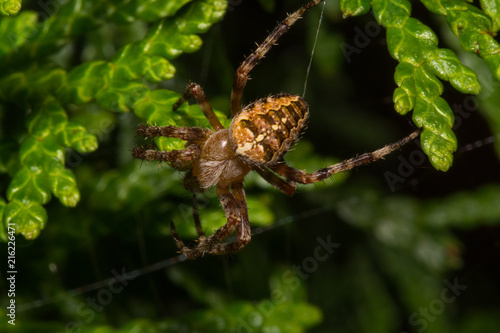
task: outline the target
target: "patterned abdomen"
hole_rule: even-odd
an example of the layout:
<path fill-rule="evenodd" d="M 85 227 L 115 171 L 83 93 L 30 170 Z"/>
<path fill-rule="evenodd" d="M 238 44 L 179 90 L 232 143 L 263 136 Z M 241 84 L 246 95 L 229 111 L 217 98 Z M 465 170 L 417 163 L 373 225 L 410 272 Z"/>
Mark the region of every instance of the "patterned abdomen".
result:
<path fill-rule="evenodd" d="M 297 139 L 305 125 L 309 115 L 308 107 L 304 99 L 296 95 L 283 94 L 260 99 L 245 107 L 237 116 L 233 118 L 230 129 L 230 137 L 231 143 L 236 154 L 252 164 L 265 165 L 271 165 L 279 161 Z"/>

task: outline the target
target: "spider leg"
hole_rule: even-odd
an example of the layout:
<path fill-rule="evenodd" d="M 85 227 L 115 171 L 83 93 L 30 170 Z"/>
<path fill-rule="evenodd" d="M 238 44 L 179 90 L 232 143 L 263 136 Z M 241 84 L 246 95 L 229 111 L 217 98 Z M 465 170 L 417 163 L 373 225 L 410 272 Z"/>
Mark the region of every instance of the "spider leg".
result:
<path fill-rule="evenodd" d="M 132 152 L 133 157 L 139 159 L 144 160 L 166 162 L 173 162 L 177 163 L 181 165 L 188 163 L 194 160 L 199 158 L 201 151 L 200 146 L 193 144 L 182 150 L 162 151 L 151 149 L 146 149 L 142 147 L 135 147 Z M 182 167 L 179 167 L 178 170 L 182 170 Z"/>
<path fill-rule="evenodd" d="M 245 195 L 242 183 L 240 182 L 231 183 L 233 193 L 230 192 L 228 186 L 217 186 L 217 194 L 225 212 L 227 223 L 216 231 L 213 235 L 207 238 L 206 244 L 202 244 L 207 248 L 208 253 L 217 255 L 236 252 L 242 248 L 250 241 L 251 233 Z M 220 243 L 232 233 L 236 228 L 236 241 L 229 243 Z"/>
<path fill-rule="evenodd" d="M 169 137 L 178 138 L 182 140 L 193 142 L 199 142 L 204 141 L 213 133 L 211 130 L 199 127 L 178 127 L 170 125 L 166 126 L 152 126 L 141 124 L 139 124 L 136 130 L 138 135 L 147 138 L 151 138 L 163 136 L 164 137 Z"/>
<path fill-rule="evenodd" d="M 193 195 L 192 206 L 193 204 L 193 217 L 195 222 L 195 226 L 198 234 L 200 243 L 205 243 L 206 237 L 202 229 L 199 217 L 198 209 L 198 205 L 196 195 Z M 188 247 L 181 241 L 175 228 L 175 224 L 171 221 L 170 224 L 172 235 L 176 244 L 183 254 L 184 254 L 189 258 L 191 258 L 191 254 L 192 250 Z"/>
<path fill-rule="evenodd" d="M 189 258 L 189 256 L 185 253 L 189 253 L 190 249 L 181 241 L 176 230 L 175 225 L 171 220 L 170 224 L 172 235 L 177 246 L 184 255 Z"/>
<path fill-rule="evenodd" d="M 280 23 L 257 48 L 254 52 L 245 59 L 236 72 L 231 95 L 231 106 L 232 118 L 239 113 L 241 109 L 241 103 L 243 91 L 247 82 L 249 73 L 265 55 L 283 34 L 285 34 L 294 23 L 299 19 L 300 19 L 304 12 L 323 1 L 324 0 L 313 0 L 299 9 L 295 12 L 291 14 Z"/>
<path fill-rule="evenodd" d="M 236 241 L 228 244 L 222 244 L 223 249 L 222 253 L 233 253 L 238 251 L 242 249 L 245 245 L 249 243 L 251 238 L 251 229 L 248 214 L 248 210 L 246 202 L 246 198 L 242 183 L 238 182 L 231 185 L 233 192 L 235 198 L 236 198 L 238 205 L 237 209 L 239 210 L 241 221 L 237 226 L 236 231 Z"/>
<path fill-rule="evenodd" d="M 295 182 L 287 179 L 285 180 L 281 178 L 267 168 L 263 167 L 257 167 L 253 169 L 265 180 L 277 189 L 289 196 L 292 196 L 296 190 L 296 186 Z"/>
<path fill-rule="evenodd" d="M 179 240 L 178 236 L 175 230 L 175 226 L 171 222 L 172 233 L 177 245 L 185 256 L 189 259 L 194 259 L 207 253 L 217 255 L 235 252 L 239 250 L 243 247 L 250 241 L 251 233 L 244 191 L 241 182 L 232 184 L 233 194 L 229 189 L 229 185 L 218 185 L 216 191 L 225 212 L 227 223 L 220 228 L 213 234 L 209 237 L 205 237 L 199 224 L 199 218 L 197 222 L 195 216 L 195 222 L 198 233 L 200 236 L 198 245 L 193 248 L 186 247 L 183 242 Z M 231 243 L 221 243 L 236 229 L 237 240 Z"/>
<path fill-rule="evenodd" d="M 195 224 L 196 229 L 200 240 L 204 240 L 206 237 L 202 229 L 200 220 L 199 215 L 197 198 L 196 195 L 193 195 L 192 206 L 193 204 L 193 216 Z"/>
<path fill-rule="evenodd" d="M 311 173 L 296 169 L 283 163 L 270 167 L 274 171 L 287 179 L 304 184 L 314 183 L 325 179 L 333 175 L 333 174 L 349 170 L 361 165 L 373 162 L 394 151 L 406 144 L 410 142 L 418 136 L 421 131 L 420 128 L 406 137 L 399 141 L 372 152 L 363 154 L 319 170 L 315 172 Z"/>
<path fill-rule="evenodd" d="M 187 85 L 185 92 L 173 106 L 173 110 L 177 109 L 186 101 L 192 96 L 196 99 L 197 103 L 200 107 L 205 116 L 214 130 L 218 131 L 224 128 L 215 114 L 203 90 L 200 85 L 192 82 Z"/>
<path fill-rule="evenodd" d="M 171 166 L 177 170 L 184 171 L 188 170 L 194 160 L 199 158 L 201 154 L 200 144 L 204 143 L 213 132 L 210 130 L 199 127 L 178 127 L 169 125 L 167 126 L 152 126 L 141 124 L 137 125 L 137 134 L 146 138 L 163 137 L 172 137 L 187 141 L 185 149 L 181 150 L 165 151 L 161 151 L 154 149 L 148 149 L 144 147 L 135 147 L 132 152 L 133 157 L 138 159 L 145 160 L 165 162 L 171 162 Z"/>

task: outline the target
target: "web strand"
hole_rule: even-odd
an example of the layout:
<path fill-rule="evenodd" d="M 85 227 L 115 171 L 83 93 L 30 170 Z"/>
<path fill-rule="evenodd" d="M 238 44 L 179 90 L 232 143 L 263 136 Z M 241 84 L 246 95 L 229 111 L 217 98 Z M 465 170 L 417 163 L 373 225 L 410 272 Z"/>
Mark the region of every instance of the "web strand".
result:
<path fill-rule="evenodd" d="M 321 12 L 320 17 L 317 28 L 313 46 L 308 65 L 305 78 L 304 87 L 302 95 L 304 99 L 307 88 L 307 84 L 309 76 L 313 58 L 318 38 L 321 25 L 323 18 L 324 11 L 326 3 L 326 1 L 323 1 L 323 6 Z"/>
<path fill-rule="evenodd" d="M 118 275 L 66 291 L 54 296 L 44 298 L 18 305 L 17 308 L 19 312 L 26 311 L 56 303 L 67 300 L 67 298 L 80 295 L 106 287 L 109 285 L 124 279 L 134 279 L 178 264 L 187 260 L 183 253 L 165 260 L 128 272 L 123 275 Z M 273 225 L 265 227 L 258 227 L 252 230 L 253 235 L 263 234 L 272 230 L 297 221 L 324 213 L 335 209 L 336 205 L 327 205 L 315 208 L 296 214 L 287 216 L 276 221 Z M 235 236 L 226 239 L 230 242 L 234 240 Z"/>

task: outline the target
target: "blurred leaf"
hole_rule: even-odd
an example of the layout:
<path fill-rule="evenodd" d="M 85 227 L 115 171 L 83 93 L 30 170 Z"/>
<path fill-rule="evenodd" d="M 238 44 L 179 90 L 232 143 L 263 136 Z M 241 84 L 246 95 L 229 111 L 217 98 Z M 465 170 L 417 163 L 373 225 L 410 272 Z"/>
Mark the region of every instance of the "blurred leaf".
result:
<path fill-rule="evenodd" d="M 4 241 L 2 242 L 7 242 L 8 240 L 8 231 L 7 226 L 3 225 L 5 224 L 3 223 L 0 226 L 0 240 Z M 0 197 L 0 220 L 3 222 L 3 219 L 5 208 L 7 204 L 5 200 L 4 199 Z"/>
<path fill-rule="evenodd" d="M 0 4 L 0 14 L 3 15 L 7 16 L 12 15 L 16 15 L 20 10 L 22 1 L 18 0 L 3 0 Z"/>
<path fill-rule="evenodd" d="M 499 30 L 500 26 L 500 1 L 496 0 L 481 0 L 480 3 L 481 7 L 484 11 L 492 20 L 493 25 L 493 29 L 492 32 L 495 33 Z"/>
<path fill-rule="evenodd" d="M 2 57 L 9 53 L 13 51 L 17 51 L 17 48 L 21 45 L 28 39 L 29 35 L 22 33 L 27 27 L 34 26 L 37 20 L 37 15 L 32 12 L 23 12 L 17 16 L 13 17 L 3 17 L 0 21 L 0 56 Z"/>
<path fill-rule="evenodd" d="M 4 39 L 0 40 L 0 55 L 3 74 L 0 78 L 0 97 L 4 103 L 10 103 L 20 109 L 11 112 L 27 113 L 26 124 L 27 133 L 20 131 L 19 161 L 22 168 L 14 172 L 8 169 L 15 167 L 15 147 L 7 144 L 2 157 L 2 171 L 14 174 L 7 191 L 7 199 L 25 203 L 22 207 L 16 205 L 21 224 L 28 224 L 34 220 L 27 210 L 34 209 L 33 216 L 40 216 L 40 207 L 29 203 L 47 204 L 51 198 L 51 191 L 65 206 L 74 207 L 81 198 L 74 173 L 64 168 L 67 156 L 66 148 L 74 149 L 78 158 L 97 149 L 102 132 L 97 132 L 98 138 L 83 125 L 73 120 L 74 115 L 69 112 L 69 106 L 96 103 L 102 109 L 117 112 L 126 112 L 137 109 L 137 114 L 151 121 L 156 112 L 171 111 L 171 102 L 178 98 L 178 94 L 165 90 L 151 90 L 147 84 L 172 79 L 176 69 L 168 61 L 185 52 L 194 52 L 202 45 L 198 34 L 206 32 L 211 25 L 223 17 L 227 3 L 219 0 L 179 1 L 151 1 L 147 4 L 137 1 L 122 3 L 82 2 L 78 0 L 72 0 L 67 2 L 40 6 L 51 6 L 49 11 L 42 13 L 44 20 L 37 24 L 37 14 L 26 12 L 17 17 L 2 19 L 0 27 Z M 138 20 L 152 22 L 149 31 L 139 39 L 123 46 L 110 61 L 100 59 L 80 64 L 68 69 L 58 67 L 47 61 L 47 57 L 56 55 L 68 41 L 106 24 L 107 18 L 125 24 Z M 31 238 L 35 238 L 44 225 L 31 232 L 23 232 Z M 187 115 L 172 117 L 174 123 Z M 78 165 L 79 161 L 68 161 L 72 165 Z M 2 9 L 9 5 L 4 1 Z M 79 106 L 80 112 L 86 108 Z M 165 95 L 172 96 L 165 100 Z"/>
<path fill-rule="evenodd" d="M 50 190 L 48 180 L 40 169 L 35 169 L 22 168 L 15 175 L 7 191 L 7 198 L 9 201 L 16 200 L 27 202 L 32 202 L 42 204 L 46 204 L 51 198 Z"/>
<path fill-rule="evenodd" d="M 38 237 L 42 229 L 44 228 L 47 221 L 47 215 L 46 211 L 41 204 L 34 202 L 25 203 L 14 199 L 7 204 L 5 208 L 3 220 L 5 225 L 14 224 L 16 233 L 22 234 L 27 239 L 34 239 Z"/>
<path fill-rule="evenodd" d="M 76 180 L 74 174 L 70 170 L 62 168 L 53 170 L 49 175 L 50 188 L 53 194 L 60 200 L 62 204 L 68 207 L 75 207 L 80 199 L 80 194 L 78 189 L 76 185 Z"/>
<path fill-rule="evenodd" d="M 470 332 L 476 332 L 480 331 L 485 332 L 491 331 L 492 332 L 497 328 L 500 323 L 494 312 L 490 311 L 478 312 L 480 311 L 474 311 L 463 318 L 455 324 L 457 332 L 463 333 Z"/>
<path fill-rule="evenodd" d="M 371 8 L 371 1 L 367 0 L 341 0 L 340 3 L 340 7 L 344 17 L 354 16 L 366 14 Z"/>
<path fill-rule="evenodd" d="M 271 297 L 258 302 L 240 301 L 234 302 L 220 309 L 203 310 L 186 316 L 180 320 L 192 330 L 202 330 L 206 332 L 226 332 L 232 329 L 249 330 L 256 332 L 269 332 L 279 329 L 289 332 L 298 333 L 306 332 L 307 328 L 312 327 L 319 323 L 322 317 L 321 311 L 316 307 L 306 302 L 302 283 L 298 277 L 294 276 L 291 269 L 281 269 L 276 271 L 270 281 L 271 287 Z"/>

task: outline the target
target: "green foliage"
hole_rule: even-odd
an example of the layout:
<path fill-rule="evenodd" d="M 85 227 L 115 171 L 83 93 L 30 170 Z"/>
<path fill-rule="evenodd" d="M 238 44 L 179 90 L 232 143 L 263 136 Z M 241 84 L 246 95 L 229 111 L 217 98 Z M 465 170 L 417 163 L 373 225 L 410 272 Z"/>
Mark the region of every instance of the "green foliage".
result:
<path fill-rule="evenodd" d="M 253 330 L 257 332 L 265 332 L 279 328 L 287 332 L 300 333 L 320 322 L 322 318 L 320 310 L 307 302 L 304 283 L 289 269 L 282 268 L 275 271 L 269 280 L 270 297 L 257 301 L 240 301 L 227 304 L 223 301 L 211 309 L 194 312 L 178 320 L 169 320 L 169 325 L 176 326 L 177 330 L 213 332 L 226 332 L 242 330 Z M 199 292 L 199 295 L 194 297 L 205 298 L 205 292 L 202 281 L 186 275 L 184 272 L 172 270 L 176 280 L 185 285 L 192 283 L 190 290 Z"/>
<path fill-rule="evenodd" d="M 17 0 L 2 0 L 0 3 L 0 15 L 6 16 L 19 14 L 18 13 L 21 8 L 21 1 Z"/>
<path fill-rule="evenodd" d="M 196 236 L 190 194 L 182 186 L 182 175 L 167 166 L 133 161 L 130 150 L 139 142 L 134 129 L 140 121 L 162 125 L 209 126 L 198 105 L 183 105 L 174 112 L 172 108 L 189 79 L 201 83 L 214 108 L 227 111 L 234 69 L 285 13 L 295 9 L 296 4 L 260 0 L 262 18 L 275 14 L 269 25 L 264 25 L 247 2 L 216 0 L 159 0 L 101 1 L 74 0 L 52 2 L 46 9 L 37 1 L 24 3 L 20 14 L 4 9 L 20 1 L 5 1 L 0 4 L 0 154 L 0 240 L 15 239 L 18 276 L 16 287 L 17 326 L 0 321 L 0 332 L 332 332 L 411 332 L 423 330 L 430 333 L 488 331 L 499 326 L 497 278 L 491 277 L 488 256 L 497 258 L 496 231 L 500 222 L 500 189 L 493 159 L 469 157 L 470 146 L 480 152 L 500 134 L 498 44 L 494 38 L 499 26 L 499 1 L 479 1 L 479 8 L 462 1 L 422 1 L 422 17 L 413 17 L 410 1 L 340 1 L 341 13 L 328 0 L 305 96 L 311 108 L 310 124 L 301 141 L 285 157 L 288 164 L 311 172 L 366 151 L 374 150 L 410 132 L 371 109 L 388 91 L 376 89 L 387 84 L 381 72 L 394 73 L 393 103 L 398 114 L 410 116 L 422 128 L 421 147 L 397 152 L 383 161 L 314 185 L 299 186 L 295 197 L 287 198 L 253 172 L 244 180 L 253 232 L 252 241 L 242 252 L 226 257 L 205 257 L 193 262 L 181 262 L 168 225 L 174 220 L 181 237 L 192 245 Z M 295 25 L 253 72 L 243 99 L 281 92 L 301 92 L 320 11 L 316 7 Z M 348 75 L 339 45 L 347 37 L 339 32 L 340 16 L 359 16 L 371 12 L 386 32 L 389 64 L 375 69 L 371 57 L 351 65 Z M 197 198 L 203 229 L 209 234 L 226 222 L 213 188 Z M 433 311 L 447 284 L 457 278 L 468 290 L 423 324 L 410 318 L 422 319 L 421 309 Z M 464 154 L 455 156 L 458 167 L 438 176 L 426 161 L 416 159 L 423 149 L 436 170 L 449 170 L 457 147 Z M 179 139 L 156 139 L 157 148 L 167 150 L 183 148 Z M 474 94 L 473 112 L 461 113 L 462 94 Z M 399 175 L 397 188 L 381 184 L 388 169 Z M 135 273 L 127 285 L 108 279 L 123 271 Z M 489 138 L 484 125 L 472 136 L 480 112 L 492 132 Z M 224 125 L 230 124 L 225 112 L 215 111 Z M 365 82 L 378 82 L 362 90 L 356 74 Z M 0 306 L 0 316 L 7 318 L 5 296 Z M 333 252 L 324 248 L 325 241 L 338 244 Z M 341 21 L 358 26 L 358 18 Z M 481 241 L 469 248 L 471 236 Z M 362 51 L 369 55 L 376 47 L 372 45 Z M 11 288 L 3 278 L 0 290 Z M 421 22 L 432 22 L 433 30 Z M 480 260 L 470 263 L 474 253 Z M 475 143 L 464 148 L 467 139 Z"/>
<path fill-rule="evenodd" d="M 25 122 L 26 132 L 20 130 L 2 138 L 2 146 L 9 150 L 3 152 L 4 163 L 1 168 L 13 176 L 7 190 L 7 206 L 3 221 L 16 225 L 16 230 L 29 239 L 37 238 L 46 223 L 47 214 L 43 206 L 48 203 L 53 195 L 65 206 L 74 207 L 81 198 L 73 171 L 65 168 L 66 149 L 71 148 L 82 155 L 95 151 L 98 146 L 98 139 L 81 124 L 72 120 L 68 113 L 69 105 L 84 105 L 92 102 L 105 110 L 116 112 L 127 112 L 134 109 L 138 115 L 151 122 L 175 124 L 181 117 L 165 114 L 165 110 L 171 110 L 172 103 L 178 98 L 178 94 L 167 90 L 150 90 L 148 85 L 173 78 L 175 69 L 169 61 L 183 53 L 196 51 L 202 45 L 198 34 L 205 32 L 211 25 L 222 17 L 225 7 L 225 1 L 197 1 L 192 3 L 173 1 L 152 1 L 148 4 L 135 1 L 118 5 L 98 3 L 74 0 L 57 7 L 58 14 L 47 18 L 41 23 L 37 23 L 37 14 L 25 11 L 19 16 L 2 20 L 0 26 L 2 37 L 0 44 L 2 76 L 0 80 L 0 97 L 4 103 L 10 103 L 9 112 L 13 114 L 15 108 L 30 110 Z M 89 31 L 96 31 L 109 21 L 126 25 L 136 21 L 155 22 L 141 39 L 123 46 L 111 60 L 91 60 L 73 68 L 56 67 L 45 59 L 60 53 L 67 39 L 76 38 Z M 19 145 L 18 156 L 8 154 L 14 145 Z"/>
<path fill-rule="evenodd" d="M 160 125 L 193 125 L 203 121 L 203 115 L 195 108 L 183 108 L 178 112 L 171 112 L 171 106 L 178 98 L 178 92 L 150 87 L 175 76 L 175 69 L 170 61 L 183 53 L 196 51 L 201 45 L 200 35 L 224 15 L 225 1 L 211 1 L 194 3 L 165 1 L 142 3 L 135 1 L 114 5 L 94 4 L 81 7 L 82 2 L 74 0 L 57 8 L 58 13 L 38 24 L 36 14 L 28 11 L 0 23 L 3 38 L 0 43 L 4 60 L 0 66 L 4 71 L 0 83 L 0 98 L 18 108 L 30 108 L 30 113 L 26 120 L 27 133 L 17 132 L 14 136 L 20 144 L 17 162 L 6 153 L 4 169 L 12 175 L 13 179 L 7 190 L 7 200 L 25 203 L 11 203 L 18 207 L 31 203 L 40 212 L 53 195 L 65 205 L 72 207 L 76 205 L 80 197 L 73 171 L 64 170 L 66 149 L 71 148 L 82 154 L 96 151 L 98 144 L 97 138 L 83 126 L 68 118 L 67 105 L 85 105 L 90 103 L 114 112 L 133 112 L 146 121 Z M 421 135 L 422 147 L 436 169 L 445 171 L 451 166 L 457 141 L 452 129 L 454 122 L 453 112 L 447 102 L 442 98 L 443 86 L 439 79 L 448 81 L 459 92 L 476 94 L 480 92 L 480 85 L 473 71 L 461 63 L 453 50 L 437 48 L 437 38 L 432 30 L 411 16 L 411 7 L 408 1 L 340 1 L 344 16 L 365 14 L 372 6 L 376 20 L 386 28 L 389 52 L 399 62 L 394 77 L 398 87 L 394 92 L 395 109 L 403 115 L 413 110 L 413 120 L 417 126 L 424 129 Z M 107 21 L 117 24 L 152 23 L 151 27 L 141 38 L 125 45 L 116 45 L 120 48 L 110 60 L 97 59 L 85 62 L 73 68 L 49 66 L 44 59 L 62 52 L 63 41 L 74 39 L 88 31 L 99 31 Z M 489 17 L 468 4 L 424 2 L 430 11 L 446 16 L 452 31 L 459 36 L 461 45 L 478 45 L 478 49 L 464 48 L 479 54 L 493 67 L 496 60 L 495 42 L 488 39 L 486 31 L 494 32 Z M 41 229 L 25 229 L 20 226 L 43 227 L 43 217 L 30 214 L 14 214 L 13 220 L 28 237 L 39 235 Z M 160 149 L 179 149 L 182 144 L 179 140 L 159 139 L 156 143 Z M 496 13 L 494 4 L 486 3 L 486 13 Z M 12 151 L 12 141 L 2 145 Z"/>
<path fill-rule="evenodd" d="M 309 328 L 318 324 L 322 319 L 321 311 L 315 306 L 307 303 L 304 283 L 289 269 L 282 268 L 274 271 L 269 280 L 270 296 L 258 301 L 240 301 L 232 302 L 223 298 L 223 290 L 212 290 L 211 299 L 206 299 L 203 281 L 192 276 L 183 270 L 175 269 L 170 272 L 171 277 L 180 284 L 186 286 L 193 293 L 193 297 L 200 297 L 204 303 L 213 307 L 189 313 L 175 318 L 165 318 L 159 321 L 155 321 L 144 319 L 137 319 L 131 320 L 117 330 L 109 325 L 87 325 L 83 327 L 77 327 L 81 333 L 126 332 L 197 332 L 218 333 L 237 332 L 241 330 L 249 330 L 255 332 L 268 332 L 280 329 L 293 333 L 303 333 Z M 58 330 L 61 326 L 48 324 L 47 329 Z M 20 330 L 29 329 L 26 324 L 20 324 Z"/>
<path fill-rule="evenodd" d="M 481 88 L 475 73 L 469 68 L 461 63 L 456 54 L 451 50 L 438 48 L 438 38 L 430 28 L 411 16 L 411 5 L 409 1 L 403 0 L 394 1 L 383 0 L 371 2 L 376 21 L 387 29 L 387 42 L 389 51 L 392 57 L 399 61 L 395 74 L 395 81 L 398 86 L 394 92 L 395 109 L 401 114 L 405 114 L 413 110 L 413 120 L 418 127 L 423 128 L 421 137 L 422 147 L 436 169 L 444 171 L 448 170 L 453 160 L 452 154 L 457 148 L 457 141 L 452 129 L 454 122 L 453 112 L 447 102 L 442 98 L 443 86 L 437 78 L 448 81 L 454 88 L 463 93 L 478 94 Z M 439 15 L 444 15 L 451 30 L 459 39 L 461 47 L 465 50 L 480 55 L 488 64 L 494 76 L 500 80 L 500 46 L 491 35 L 496 34 L 498 22 L 498 1 L 482 2 L 483 12 L 475 7 L 460 0 L 454 1 L 422 1 L 429 11 Z M 370 9 L 368 1 L 347 1 L 341 1 L 341 6 L 344 16 L 365 14 Z"/>

